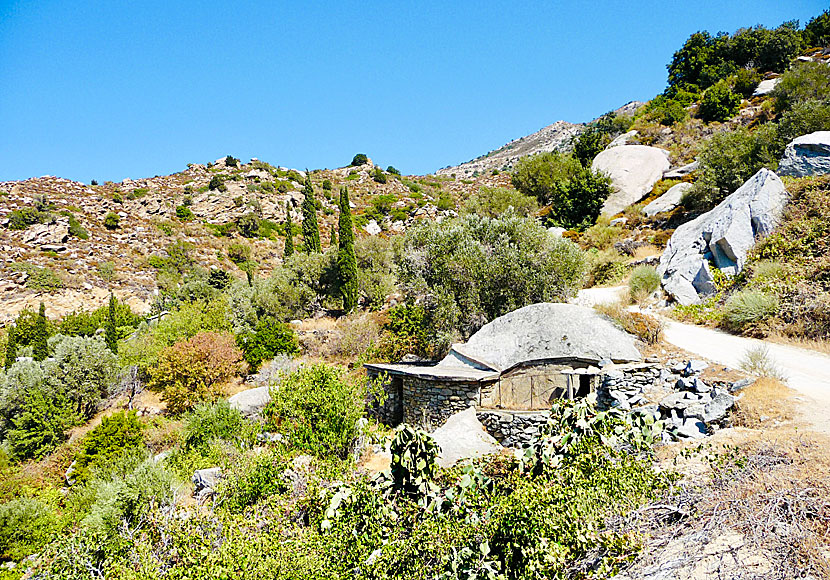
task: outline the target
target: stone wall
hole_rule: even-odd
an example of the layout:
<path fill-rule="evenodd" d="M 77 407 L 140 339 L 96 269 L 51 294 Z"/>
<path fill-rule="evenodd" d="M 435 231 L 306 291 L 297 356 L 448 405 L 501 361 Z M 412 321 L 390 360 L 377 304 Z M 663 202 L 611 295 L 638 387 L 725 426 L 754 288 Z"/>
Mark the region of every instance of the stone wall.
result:
<path fill-rule="evenodd" d="M 476 382 L 440 382 L 424 380 L 406 376 L 403 380 L 403 419 L 406 423 L 431 429 L 442 425 L 452 414 L 478 404 L 480 390 L 480 384 Z"/>
<path fill-rule="evenodd" d="M 539 435 L 541 428 L 548 422 L 550 411 L 516 411 L 480 409 L 477 412 L 477 417 L 487 431 L 491 435 L 503 445 L 507 447 L 520 447 L 529 443 Z"/>

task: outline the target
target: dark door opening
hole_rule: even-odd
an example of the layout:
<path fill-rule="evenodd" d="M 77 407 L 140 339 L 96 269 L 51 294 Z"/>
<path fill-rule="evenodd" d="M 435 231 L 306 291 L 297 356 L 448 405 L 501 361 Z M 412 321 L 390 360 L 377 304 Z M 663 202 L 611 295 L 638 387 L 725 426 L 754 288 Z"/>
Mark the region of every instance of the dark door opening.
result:
<path fill-rule="evenodd" d="M 591 375 L 578 375 L 579 379 L 579 386 L 578 390 L 575 395 L 575 397 L 586 397 L 590 394 L 591 390 Z"/>
<path fill-rule="evenodd" d="M 404 403 L 403 398 L 403 378 L 399 376 L 393 376 L 391 380 L 392 392 L 394 395 L 394 402 L 392 410 L 392 421 L 393 425 L 397 425 L 403 422 L 404 418 L 403 411 L 403 407 Z"/>

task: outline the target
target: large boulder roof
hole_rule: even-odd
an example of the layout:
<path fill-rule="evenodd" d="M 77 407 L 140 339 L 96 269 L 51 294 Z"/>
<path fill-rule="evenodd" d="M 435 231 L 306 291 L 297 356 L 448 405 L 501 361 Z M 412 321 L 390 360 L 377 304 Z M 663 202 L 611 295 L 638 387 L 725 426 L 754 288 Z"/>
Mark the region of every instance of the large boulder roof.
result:
<path fill-rule="evenodd" d="M 541 303 L 524 307 L 500 317 L 485 325 L 464 344 L 454 345 L 448 357 L 438 365 L 457 365 L 459 357 L 498 371 L 503 371 L 522 363 L 554 359 L 577 359 L 587 362 L 597 362 L 607 358 L 615 362 L 641 361 L 641 356 L 635 344 L 635 338 L 617 327 L 606 317 L 590 308 L 565 303 Z"/>

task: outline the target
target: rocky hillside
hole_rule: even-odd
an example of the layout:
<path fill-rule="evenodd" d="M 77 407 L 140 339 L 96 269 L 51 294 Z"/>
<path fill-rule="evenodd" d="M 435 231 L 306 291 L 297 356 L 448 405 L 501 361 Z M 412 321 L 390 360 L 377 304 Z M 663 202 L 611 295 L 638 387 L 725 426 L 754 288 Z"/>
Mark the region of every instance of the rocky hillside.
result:
<path fill-rule="evenodd" d="M 547 152 L 566 149 L 572 138 L 582 130 L 583 125 L 570 123 L 565 121 L 558 121 L 530 135 L 513 140 L 500 148 L 477 158 L 457 166 L 446 167 L 437 171 L 436 175 L 467 177 L 490 174 L 495 170 L 501 171 L 510 169 L 519 158 L 541 152 Z"/>
<path fill-rule="evenodd" d="M 99 307 L 111 290 L 139 312 L 147 312 L 158 292 L 157 275 L 152 256 L 168 257 L 168 250 L 184 243 L 190 259 L 201 267 L 225 269 L 238 278 L 246 275 L 227 257 L 229 246 L 243 242 L 250 245 L 262 276 L 282 261 L 286 207 L 290 208 L 295 229 L 301 221 L 304 172 L 274 166 L 258 160 L 229 166 L 224 157 L 210 164 L 190 164 L 186 170 L 171 175 L 90 185 L 50 175 L 16 182 L 0 182 L 0 244 L 4 262 L 0 272 L 0 324 L 13 320 L 21 309 L 35 307 L 47 292 L 51 315 L 58 316 L 77 310 Z M 402 176 L 384 171 L 369 160 L 365 165 L 310 172 L 319 206 L 318 216 L 323 246 L 327 246 L 337 219 L 337 193 L 341 186 L 348 186 L 359 236 L 401 233 L 418 220 L 454 215 L 458 203 L 480 187 L 506 185 L 508 175 L 488 176 L 470 180 L 457 180 L 444 176 Z M 249 213 L 260 219 L 259 231 L 243 235 L 235 225 Z M 116 215 L 109 227 L 104 226 L 108 215 Z M 302 242 L 295 230 L 295 242 Z"/>

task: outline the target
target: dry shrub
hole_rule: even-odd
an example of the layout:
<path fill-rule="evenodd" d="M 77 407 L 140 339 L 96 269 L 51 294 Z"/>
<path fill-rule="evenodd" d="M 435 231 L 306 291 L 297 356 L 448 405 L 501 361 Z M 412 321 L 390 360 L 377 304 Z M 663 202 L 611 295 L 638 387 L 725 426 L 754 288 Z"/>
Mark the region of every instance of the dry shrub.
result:
<path fill-rule="evenodd" d="M 751 385 L 741 390 L 733 416 L 733 423 L 738 426 L 754 428 L 766 425 L 772 420 L 784 421 L 791 420 L 793 416 L 790 401 L 795 392 L 778 380 L 771 378 L 760 378 Z"/>
<path fill-rule="evenodd" d="M 243 360 L 243 352 L 236 346 L 233 336 L 227 333 L 209 332 L 200 332 L 188 340 L 179 342 L 161 351 L 157 367 L 150 368 L 150 388 L 160 391 L 169 411 L 173 413 L 179 413 L 191 408 L 201 401 L 217 399 L 223 393 L 222 389 L 225 383 L 235 376 L 244 372 L 247 366 Z"/>
<path fill-rule="evenodd" d="M 600 304 L 594 307 L 598 311 L 607 316 L 620 327 L 625 331 L 635 336 L 647 344 L 655 344 L 659 342 L 662 336 L 663 324 L 656 318 L 652 316 L 636 312 L 631 312 L 618 303 L 616 304 Z"/>
<path fill-rule="evenodd" d="M 359 357 L 368 351 L 377 342 L 382 327 L 374 315 L 368 314 L 355 314 L 345 317 L 338 322 L 335 338 L 328 343 L 325 353 L 329 356 L 349 358 Z"/>

